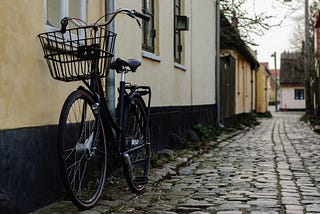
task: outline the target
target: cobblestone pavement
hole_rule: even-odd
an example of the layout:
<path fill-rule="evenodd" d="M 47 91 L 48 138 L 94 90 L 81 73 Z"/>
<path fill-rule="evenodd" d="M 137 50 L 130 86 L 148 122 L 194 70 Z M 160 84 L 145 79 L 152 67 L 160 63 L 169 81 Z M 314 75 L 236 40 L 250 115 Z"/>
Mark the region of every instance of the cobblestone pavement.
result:
<path fill-rule="evenodd" d="M 243 131 L 232 137 L 224 135 L 216 148 L 210 150 L 204 153 L 194 151 L 178 155 L 175 160 L 165 165 L 163 169 L 153 170 L 150 184 L 144 194 L 140 195 L 131 194 L 123 180 L 117 180 L 107 186 L 104 194 L 98 205 L 91 210 L 83 212 L 95 214 L 102 213 L 190 213 L 199 214 L 203 213 L 232 214 L 251 213 L 258 214 L 289 213 L 287 214 L 320 213 L 320 135 L 316 134 L 304 123 L 299 121 L 302 114 L 285 112 L 273 113 L 273 119 L 261 119 L 261 124 L 248 130 Z M 34 213 L 77 213 L 77 209 L 68 201 L 59 201 Z"/>

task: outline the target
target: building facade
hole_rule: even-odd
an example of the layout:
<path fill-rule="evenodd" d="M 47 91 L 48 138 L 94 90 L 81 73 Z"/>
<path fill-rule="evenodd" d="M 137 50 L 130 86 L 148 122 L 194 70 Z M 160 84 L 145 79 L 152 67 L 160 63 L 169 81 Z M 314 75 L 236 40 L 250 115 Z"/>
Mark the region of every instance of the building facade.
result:
<path fill-rule="evenodd" d="M 151 85 L 152 91 L 152 132 L 154 147 L 156 151 L 164 148 L 170 144 L 175 143 L 174 136 L 178 135 L 184 138 L 186 130 L 191 129 L 196 123 L 214 123 L 216 116 L 216 101 L 215 44 L 215 1 L 211 0 L 202 1 L 200 4 L 191 0 L 154 0 L 149 2 L 153 2 L 153 30 L 154 34 L 152 40 L 153 47 L 149 48 L 141 48 L 141 32 L 135 25 L 134 20 L 122 19 L 118 19 L 115 25 L 115 29 L 118 34 L 117 40 L 118 44 L 116 51 L 117 55 L 127 58 L 136 58 L 141 60 L 143 65 L 135 75 L 128 74 L 128 80 L 141 84 Z M 174 19 L 177 15 L 186 16 L 189 20 L 189 30 L 180 31 L 175 28 Z M 116 7 L 141 8 L 141 0 L 137 1 L 115 1 Z M 130 39 L 128 39 L 127 29 L 133 29 L 130 33 Z M 133 51 L 128 52 L 127 47 L 131 47 Z M 204 29 L 202 23 L 207 23 Z"/>
<path fill-rule="evenodd" d="M 55 1 L 45 0 L 36 0 L 31 3 L 24 0 L 3 1 L 0 5 L 1 30 L 0 37 L 0 79 L 1 83 L 0 88 L 0 184 L 5 190 L 14 196 L 20 209 L 27 212 L 49 203 L 60 197 L 62 192 L 62 185 L 60 181 L 57 156 L 57 126 L 62 105 L 68 94 L 77 88 L 80 82 L 72 83 L 66 83 L 53 80 L 50 75 L 42 55 L 41 47 L 37 38 L 38 33 L 59 28 L 59 19 L 64 16 L 73 16 L 80 17 L 90 23 L 105 14 L 107 1 L 101 0 L 59 0 Z M 152 146 L 154 151 L 167 147 L 171 142 L 175 142 L 174 136 L 178 135 L 184 137 L 186 129 L 191 129 L 196 123 L 215 123 L 216 112 L 215 33 L 216 28 L 215 19 L 216 4 L 214 0 L 202 0 L 201 2 L 189 0 L 116 0 L 114 8 L 123 7 L 132 8 L 145 11 L 153 15 L 153 21 L 140 30 L 135 21 L 125 16 L 119 17 L 115 22 L 115 30 L 117 34 L 116 55 L 126 58 L 135 58 L 141 60 L 143 65 L 136 73 L 128 75 L 128 80 L 138 84 L 150 85 L 152 89 L 152 96 L 151 135 L 153 139 Z M 188 28 L 182 30 L 175 24 L 178 16 L 188 17 Z M 116 83 L 120 78 L 116 75 Z"/>
<path fill-rule="evenodd" d="M 249 48 L 240 37 L 236 28 L 230 24 L 230 23 L 222 14 L 221 19 L 221 49 L 220 53 L 221 59 L 221 95 L 222 99 L 221 104 L 221 114 L 222 122 L 228 125 L 244 114 L 254 112 L 256 109 L 256 72 L 258 71 L 259 65 L 256 57 L 256 53 Z"/>
<path fill-rule="evenodd" d="M 299 52 L 283 52 L 281 55 L 281 60 L 280 83 L 280 106 L 279 110 L 287 111 L 288 110 L 305 110 L 305 94 L 304 79 L 304 75 L 302 54 Z"/>

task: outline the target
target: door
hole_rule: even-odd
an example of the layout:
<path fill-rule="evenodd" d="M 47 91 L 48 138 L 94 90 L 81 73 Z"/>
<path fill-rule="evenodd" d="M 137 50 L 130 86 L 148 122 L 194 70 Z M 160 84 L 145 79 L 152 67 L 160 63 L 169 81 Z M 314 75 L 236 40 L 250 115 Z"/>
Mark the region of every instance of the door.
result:
<path fill-rule="evenodd" d="M 220 58 L 221 62 L 221 118 L 223 122 L 224 118 L 228 118 L 234 115 L 235 113 L 235 82 L 235 64 L 236 60 L 230 55 L 228 56 L 222 57 Z"/>

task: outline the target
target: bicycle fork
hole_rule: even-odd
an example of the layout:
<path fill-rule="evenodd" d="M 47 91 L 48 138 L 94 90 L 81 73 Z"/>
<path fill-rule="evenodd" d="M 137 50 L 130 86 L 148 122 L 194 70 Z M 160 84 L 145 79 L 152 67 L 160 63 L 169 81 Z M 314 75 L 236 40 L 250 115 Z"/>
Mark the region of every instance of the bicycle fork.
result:
<path fill-rule="evenodd" d="M 97 149 L 96 142 L 97 141 L 100 134 L 100 104 L 99 105 L 100 101 L 99 95 L 95 94 L 96 95 L 93 94 L 95 98 L 96 102 L 91 105 L 88 104 L 90 103 L 83 103 L 81 119 L 81 123 L 82 131 L 81 135 L 84 137 L 80 137 L 76 145 L 76 152 L 80 154 L 85 154 L 86 158 L 89 159 L 93 157 L 94 156 Z M 91 109 L 93 113 L 95 118 L 92 125 L 90 127 L 90 123 L 86 122 L 87 112 L 88 111 L 87 107 L 88 105 Z M 91 131 L 90 132 L 89 136 L 85 136 L 87 131 Z M 86 90 L 82 87 L 79 87 L 78 90 Z M 90 130 L 87 130 L 87 129 L 89 124 L 90 128 Z M 85 138 L 87 139 L 82 139 Z"/>

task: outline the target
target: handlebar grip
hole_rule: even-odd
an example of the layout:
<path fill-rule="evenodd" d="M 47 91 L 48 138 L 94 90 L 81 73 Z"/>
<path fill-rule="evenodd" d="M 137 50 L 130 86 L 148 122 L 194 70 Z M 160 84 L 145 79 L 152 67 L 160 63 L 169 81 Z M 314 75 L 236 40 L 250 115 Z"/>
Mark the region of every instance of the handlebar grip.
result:
<path fill-rule="evenodd" d="M 60 30 L 63 35 L 66 31 L 66 27 L 67 29 L 68 22 L 70 18 L 69 17 L 65 17 L 61 20 L 60 25 L 61 23 L 61 30 Z"/>
<path fill-rule="evenodd" d="M 139 12 L 134 10 L 134 15 L 137 17 L 142 19 L 146 21 L 150 21 L 150 19 L 151 19 L 149 15 L 145 14 Z"/>

